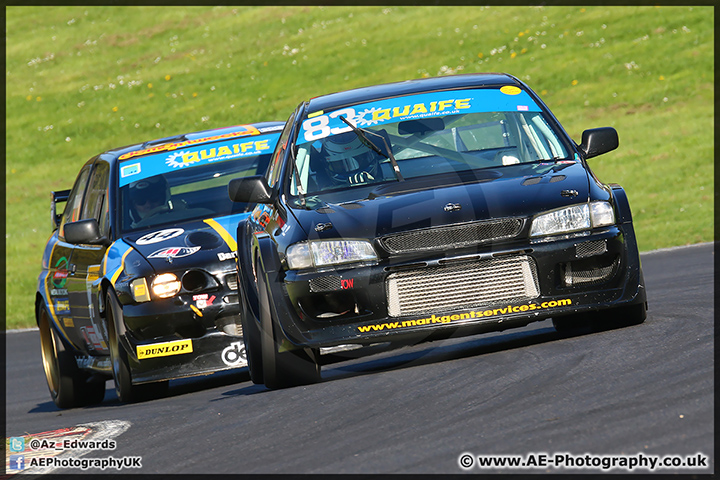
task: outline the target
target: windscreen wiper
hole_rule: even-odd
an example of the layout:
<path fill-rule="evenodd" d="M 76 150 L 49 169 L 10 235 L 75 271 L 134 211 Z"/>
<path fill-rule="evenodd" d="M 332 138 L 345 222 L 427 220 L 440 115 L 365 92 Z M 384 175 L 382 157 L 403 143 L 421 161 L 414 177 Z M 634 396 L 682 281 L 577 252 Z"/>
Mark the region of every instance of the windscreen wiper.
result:
<path fill-rule="evenodd" d="M 344 116 L 338 116 L 342 121 L 347 124 L 358 137 L 363 144 L 375 152 L 390 160 L 395 175 L 398 181 L 405 181 L 400 171 L 391 149 L 386 140 L 382 135 L 359 128 L 350 123 Z M 367 138 L 366 134 L 370 134 L 379 137 L 382 141 L 387 150 L 387 154 L 380 149 L 371 141 Z"/>

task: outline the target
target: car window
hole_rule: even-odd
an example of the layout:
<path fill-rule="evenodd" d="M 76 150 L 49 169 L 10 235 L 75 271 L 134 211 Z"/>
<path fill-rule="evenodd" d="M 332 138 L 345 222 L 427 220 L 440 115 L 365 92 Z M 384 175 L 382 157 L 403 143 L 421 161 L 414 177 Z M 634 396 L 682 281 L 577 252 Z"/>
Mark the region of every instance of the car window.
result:
<path fill-rule="evenodd" d="M 267 169 L 271 155 L 280 135 L 279 131 L 255 135 L 246 134 L 215 142 L 192 144 L 164 152 L 135 156 L 121 162 L 119 166 L 119 203 L 121 232 L 125 233 L 149 227 L 157 227 L 195 219 L 205 219 L 250 211 L 251 206 L 230 200 L 227 189 L 228 183 L 235 178 L 261 174 Z"/>
<path fill-rule="evenodd" d="M 298 173 L 292 177 L 290 191 L 291 195 L 322 193 L 399 180 L 397 170 L 404 179 L 490 168 L 501 169 L 512 165 L 564 159 L 568 157 L 569 148 L 563 144 L 562 135 L 554 130 L 543 111 L 524 90 L 516 87 L 502 87 L 425 93 L 386 99 L 315 113 L 311 112 L 302 123 L 296 142 L 295 168 Z M 362 130 L 360 136 L 341 117 Z"/>
<path fill-rule="evenodd" d="M 265 176 L 268 184 L 271 188 L 275 185 L 279 177 L 281 170 L 281 166 L 288 143 L 289 138 L 293 125 L 292 120 L 297 112 L 293 112 L 287 122 L 280 136 L 277 147 L 274 153 L 269 167 Z"/>
<path fill-rule="evenodd" d="M 85 196 L 85 200 L 81 217 L 83 219 L 94 218 L 100 221 L 100 217 L 107 194 L 109 173 L 109 168 L 107 163 L 101 162 L 97 162 L 91 176 Z"/>
<path fill-rule="evenodd" d="M 76 221 L 81 219 L 81 208 L 85 190 L 88 182 L 88 178 L 92 164 L 86 164 L 81 170 L 79 174 L 68 198 L 59 229 L 58 235 L 64 239 L 64 226 L 66 223 Z"/>

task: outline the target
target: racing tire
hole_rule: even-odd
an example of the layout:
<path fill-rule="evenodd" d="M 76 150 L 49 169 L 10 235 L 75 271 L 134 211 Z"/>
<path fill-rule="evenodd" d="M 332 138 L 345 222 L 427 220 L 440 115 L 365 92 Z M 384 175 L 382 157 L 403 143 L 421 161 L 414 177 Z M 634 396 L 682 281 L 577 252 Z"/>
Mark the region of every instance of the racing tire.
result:
<path fill-rule="evenodd" d="M 278 341 L 280 337 L 277 333 L 272 316 L 272 306 L 264 275 L 262 269 L 257 268 L 258 300 L 261 327 L 260 336 L 263 376 L 265 386 L 270 389 L 280 389 L 295 386 L 312 384 L 320 381 L 320 366 L 319 349 L 306 348 L 291 350 L 283 350 Z"/>
<path fill-rule="evenodd" d="M 249 373 L 251 381 L 255 384 L 263 384 L 264 382 L 260 332 L 256 320 L 248 317 L 249 312 L 243 315 L 241 320 L 243 331 L 243 338 L 247 360 Z"/>
<path fill-rule="evenodd" d="M 583 331 L 591 329 L 593 321 L 593 312 L 585 312 L 585 313 L 566 315 L 552 318 L 552 323 L 555 329 L 558 333 L 565 334 L 581 333 Z"/>
<path fill-rule="evenodd" d="M 622 328 L 642 324 L 645 320 L 647 316 L 647 311 L 646 302 L 606 310 L 602 312 L 602 317 L 597 317 L 594 322 L 594 329 L 598 331 Z"/>
<path fill-rule="evenodd" d="M 38 312 L 38 325 L 40 333 L 42 360 L 47 383 L 51 397 L 56 406 L 63 409 L 97 404 L 103 401 L 105 393 L 105 381 L 90 381 L 90 375 L 78 368 L 73 353 L 62 341 L 51 325 L 50 317 L 45 307 L 41 306 Z"/>
<path fill-rule="evenodd" d="M 601 310 L 563 316 L 552 319 L 553 325 L 558 333 L 580 333 L 585 330 L 596 332 L 638 325 L 644 322 L 646 318 L 646 302 L 636 304 Z"/>
<path fill-rule="evenodd" d="M 109 291 L 107 295 L 106 308 L 106 316 L 111 364 L 116 393 L 119 400 L 124 403 L 132 403 L 150 399 L 165 394 L 168 388 L 169 382 L 165 381 L 143 384 L 132 384 L 132 374 L 129 364 L 128 355 L 125 349 L 121 344 L 117 332 L 117 324 L 123 321 L 122 308 L 114 292 Z"/>

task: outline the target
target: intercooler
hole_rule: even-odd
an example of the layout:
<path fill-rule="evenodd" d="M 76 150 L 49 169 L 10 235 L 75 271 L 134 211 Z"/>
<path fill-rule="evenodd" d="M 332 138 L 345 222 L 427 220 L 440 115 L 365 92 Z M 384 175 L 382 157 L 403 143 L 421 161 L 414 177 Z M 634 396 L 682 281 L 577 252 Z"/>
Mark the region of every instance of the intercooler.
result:
<path fill-rule="evenodd" d="M 460 310 L 507 302 L 517 303 L 539 297 L 538 280 L 534 260 L 526 255 L 518 255 L 445 266 L 430 267 L 393 273 L 388 276 L 386 283 L 386 290 L 389 316 L 394 317 L 422 314 L 429 312 Z"/>

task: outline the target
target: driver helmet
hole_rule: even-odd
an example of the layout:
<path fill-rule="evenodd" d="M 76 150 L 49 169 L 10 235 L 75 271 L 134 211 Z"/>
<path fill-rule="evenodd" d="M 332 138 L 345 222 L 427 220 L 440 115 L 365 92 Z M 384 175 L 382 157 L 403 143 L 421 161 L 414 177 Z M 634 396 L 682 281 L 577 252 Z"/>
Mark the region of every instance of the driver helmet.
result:
<path fill-rule="evenodd" d="M 338 184 L 349 184 L 362 183 L 377 178 L 379 167 L 375 153 L 362 143 L 359 137 L 353 132 L 346 132 L 327 138 L 324 143 L 324 167 L 329 176 Z"/>
<path fill-rule="evenodd" d="M 129 197 L 138 214 L 143 217 L 138 205 L 144 211 L 146 211 L 170 204 L 170 189 L 167 181 L 163 175 L 158 175 L 133 182 L 129 186 Z"/>

